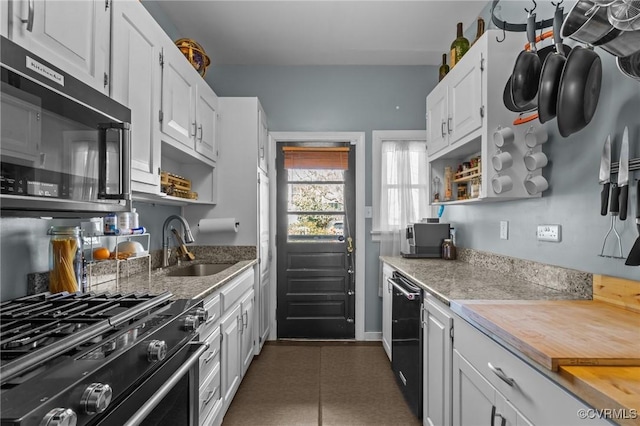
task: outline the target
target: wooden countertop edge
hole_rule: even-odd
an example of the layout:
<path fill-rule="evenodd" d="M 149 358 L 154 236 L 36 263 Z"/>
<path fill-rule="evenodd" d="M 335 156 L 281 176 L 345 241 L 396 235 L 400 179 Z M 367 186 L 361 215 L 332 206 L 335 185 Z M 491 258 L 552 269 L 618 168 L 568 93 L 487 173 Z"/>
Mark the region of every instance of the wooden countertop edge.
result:
<path fill-rule="evenodd" d="M 640 388 L 640 366 L 561 366 L 556 376 L 558 383 L 582 399 L 588 404 L 600 410 L 612 410 L 624 414 L 614 419 L 621 425 L 640 425 L 640 394 L 636 394 L 632 390 L 622 388 L 611 382 L 608 386 L 602 386 L 602 380 L 597 378 L 596 372 L 603 372 L 611 378 L 619 377 L 624 371 L 624 376 L 633 380 Z M 623 392 L 630 400 L 635 401 L 635 405 L 625 401 L 621 401 L 611 394 L 618 395 Z M 632 369 L 631 376 L 625 370 Z"/>

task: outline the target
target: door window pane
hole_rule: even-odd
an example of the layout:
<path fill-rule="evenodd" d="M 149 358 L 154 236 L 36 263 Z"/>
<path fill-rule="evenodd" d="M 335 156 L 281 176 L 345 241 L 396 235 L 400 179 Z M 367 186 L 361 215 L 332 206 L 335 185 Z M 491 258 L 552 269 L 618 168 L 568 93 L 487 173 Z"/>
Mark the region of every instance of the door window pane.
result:
<path fill-rule="evenodd" d="M 344 215 L 316 214 L 288 214 L 288 242 L 340 242 L 344 241 Z"/>
<path fill-rule="evenodd" d="M 344 184 L 304 183 L 306 184 L 288 184 L 289 195 L 288 212 L 320 212 L 324 211 L 329 212 L 340 211 L 344 211 Z"/>

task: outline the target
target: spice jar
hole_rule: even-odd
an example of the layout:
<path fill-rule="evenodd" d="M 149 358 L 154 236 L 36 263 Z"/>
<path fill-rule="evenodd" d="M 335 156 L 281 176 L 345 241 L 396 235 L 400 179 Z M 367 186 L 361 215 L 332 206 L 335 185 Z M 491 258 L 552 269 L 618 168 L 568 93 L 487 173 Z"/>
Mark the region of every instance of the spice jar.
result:
<path fill-rule="evenodd" d="M 456 258 L 456 248 L 454 244 L 453 243 L 452 239 L 444 239 L 442 246 L 442 258 L 446 260 L 455 260 Z"/>
<path fill-rule="evenodd" d="M 50 238 L 49 261 L 50 266 L 49 283 L 49 291 L 52 293 L 57 293 L 65 291 L 70 292 L 77 292 L 82 281 L 83 269 L 83 264 L 82 255 L 83 251 L 80 227 L 76 226 L 52 226 L 48 231 Z"/>

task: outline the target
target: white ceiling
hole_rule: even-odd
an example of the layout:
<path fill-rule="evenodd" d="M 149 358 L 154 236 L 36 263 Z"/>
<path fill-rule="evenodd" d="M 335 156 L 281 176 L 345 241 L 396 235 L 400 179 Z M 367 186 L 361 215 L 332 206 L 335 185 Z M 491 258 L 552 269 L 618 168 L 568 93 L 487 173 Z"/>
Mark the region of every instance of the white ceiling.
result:
<path fill-rule="evenodd" d="M 183 37 L 194 39 L 202 45 L 214 65 L 438 65 L 456 35 L 456 22 L 463 22 L 465 27 L 475 28 L 476 17 L 487 4 L 486 0 L 451 0 L 334 1 L 294 0 L 284 1 L 154 0 Z"/>

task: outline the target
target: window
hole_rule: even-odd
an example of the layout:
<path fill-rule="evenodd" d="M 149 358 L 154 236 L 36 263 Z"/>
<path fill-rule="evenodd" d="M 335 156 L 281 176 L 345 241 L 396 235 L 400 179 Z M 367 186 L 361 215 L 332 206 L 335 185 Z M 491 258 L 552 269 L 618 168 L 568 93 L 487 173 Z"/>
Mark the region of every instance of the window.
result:
<path fill-rule="evenodd" d="M 429 215 L 426 143 L 426 135 L 424 131 L 373 131 L 373 169 L 372 178 L 373 186 L 372 190 L 373 200 L 373 233 L 376 240 L 375 234 L 386 231 L 396 231 L 405 227 L 407 223 L 418 221 Z"/>

